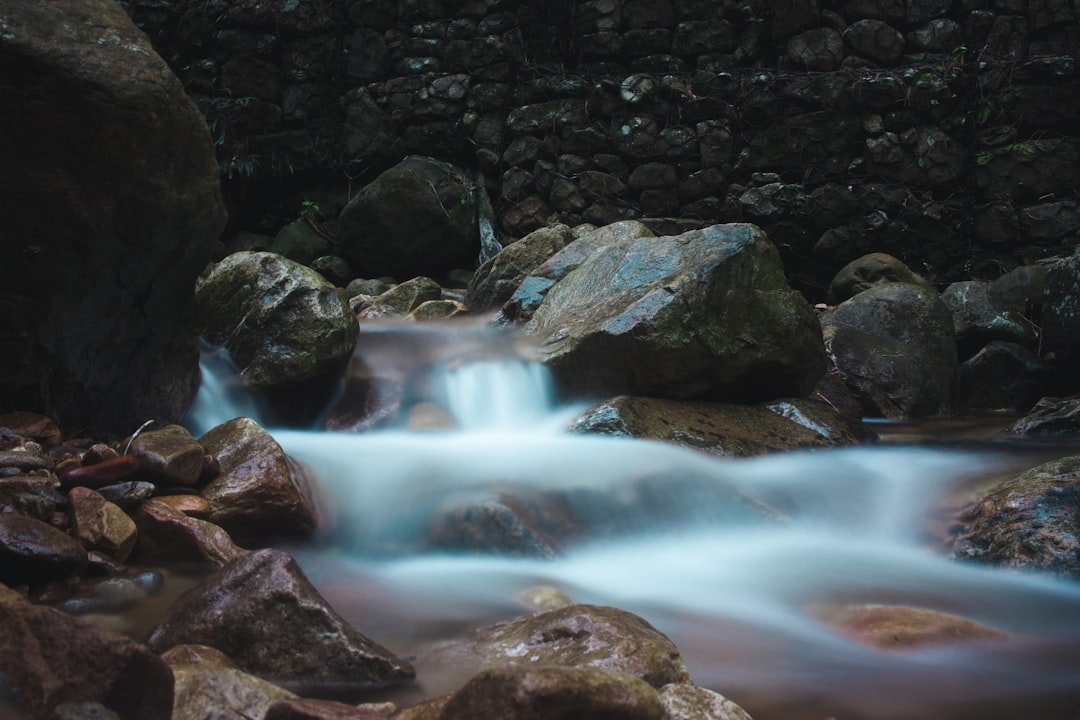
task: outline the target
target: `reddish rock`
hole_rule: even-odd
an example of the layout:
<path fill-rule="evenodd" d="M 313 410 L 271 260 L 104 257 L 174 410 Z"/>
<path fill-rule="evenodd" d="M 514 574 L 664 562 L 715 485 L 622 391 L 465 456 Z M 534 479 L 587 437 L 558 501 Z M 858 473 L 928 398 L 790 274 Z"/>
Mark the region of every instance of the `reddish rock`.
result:
<path fill-rule="evenodd" d="M 881 649 L 892 650 L 905 650 L 933 646 L 945 646 L 976 641 L 987 641 L 1007 637 L 1004 632 L 960 616 L 923 608 L 890 605 L 864 604 L 860 605 L 820 606 L 809 609 L 812 615 L 860 643 Z"/>
<path fill-rule="evenodd" d="M 112 484 L 121 479 L 130 475 L 139 469 L 139 459 L 129 455 L 122 455 L 93 464 L 85 465 L 66 471 L 60 476 L 61 486 L 66 488 L 82 487 L 96 489 Z"/>
<path fill-rule="evenodd" d="M 236 558 L 245 551 L 234 543 L 228 533 L 218 525 L 196 518 L 190 517 L 166 504 L 155 499 L 143 503 L 134 517 L 140 533 L 139 550 L 140 557 L 160 557 L 178 561 L 208 562 L 221 566 Z"/>

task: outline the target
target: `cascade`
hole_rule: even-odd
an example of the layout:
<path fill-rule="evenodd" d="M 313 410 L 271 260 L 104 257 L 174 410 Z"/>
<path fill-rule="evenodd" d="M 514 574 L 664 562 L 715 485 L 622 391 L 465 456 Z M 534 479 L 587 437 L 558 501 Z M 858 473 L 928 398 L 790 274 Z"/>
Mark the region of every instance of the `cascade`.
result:
<path fill-rule="evenodd" d="M 958 563 L 934 549 L 928 527 L 941 504 L 985 482 L 1039 463 L 1030 453 L 980 445 L 891 444 L 787 453 L 747 460 L 723 460 L 666 444 L 564 431 L 576 409 L 557 401 L 544 371 L 521 341 L 480 327 L 386 326 L 363 331 L 352 374 L 395 375 L 402 403 L 438 403 L 453 420 L 451 428 L 415 430 L 400 422 L 365 432 L 271 430 L 283 447 L 309 470 L 324 501 L 327 524 L 317 543 L 291 549 L 315 584 L 347 619 L 393 637 L 395 650 L 415 660 L 427 694 L 449 691 L 463 680 L 466 669 L 426 666 L 422 646 L 455 630 L 529 612 L 518 598 L 536 586 L 552 586 L 579 602 L 613 605 L 640 614 L 676 641 L 697 684 L 715 689 L 746 707 L 758 720 L 837 717 L 874 719 L 1038 717 L 1067 720 L 1080 706 L 1080 585 L 1041 575 Z M 864 646 L 820 622 L 814 608 L 845 603 L 901 604 L 954 613 L 1009 633 L 1009 642 L 890 652 Z M 431 542 L 432 530 L 511 496 L 526 504 L 566 503 L 585 540 L 559 545 L 544 559 L 472 551 Z M 771 509 L 761 514 L 746 497 Z"/>

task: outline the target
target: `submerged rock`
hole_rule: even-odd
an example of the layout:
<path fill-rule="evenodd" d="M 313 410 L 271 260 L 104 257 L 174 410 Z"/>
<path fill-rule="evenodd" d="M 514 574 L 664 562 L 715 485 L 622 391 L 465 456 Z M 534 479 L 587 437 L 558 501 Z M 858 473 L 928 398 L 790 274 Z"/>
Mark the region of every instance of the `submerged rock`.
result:
<path fill-rule="evenodd" d="M 808 394 L 826 369 L 819 326 L 809 304 L 787 286 L 778 252 L 758 227 L 746 224 L 716 225 L 671 237 L 623 239 L 598 250 L 551 288 L 524 331 L 538 338 L 541 354 L 566 392 L 606 397 L 623 393 L 684 399 L 707 399 L 745 402 Z"/>
<path fill-rule="evenodd" d="M 1080 456 L 1072 456 L 1049 462 L 1027 471 L 997 486 L 959 514 L 958 520 L 961 529 L 954 541 L 953 556 L 960 559 L 1008 567 L 1039 571 L 1080 580 Z"/>
<path fill-rule="evenodd" d="M 289 556 L 276 550 L 262 550 L 243 554 L 178 599 L 163 622 L 154 629 L 147 643 L 158 653 L 180 644 L 203 644 L 220 650 L 244 671 L 306 695 L 317 696 L 398 683 L 414 678 L 413 667 L 355 630 L 328 605 Z"/>
<path fill-rule="evenodd" d="M 928 647 L 951 646 L 958 644 L 994 640 L 1008 637 L 1004 632 L 963 617 L 930 609 L 896 605 L 861 604 L 859 605 L 817 606 L 809 610 L 812 615 L 856 641 L 876 648 L 888 650 L 910 650 Z"/>

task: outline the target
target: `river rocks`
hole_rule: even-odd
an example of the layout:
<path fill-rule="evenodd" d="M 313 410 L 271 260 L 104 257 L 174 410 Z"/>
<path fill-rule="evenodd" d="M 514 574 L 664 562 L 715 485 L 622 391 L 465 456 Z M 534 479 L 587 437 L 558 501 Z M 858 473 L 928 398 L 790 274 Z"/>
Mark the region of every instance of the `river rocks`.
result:
<path fill-rule="evenodd" d="M 528 274 L 575 239 L 573 231 L 564 224 L 538 229 L 506 247 L 478 268 L 468 286 L 465 298 L 466 304 L 472 312 L 485 312 L 499 307 L 513 295 Z"/>
<path fill-rule="evenodd" d="M 525 616 L 476 630 L 461 640 L 446 642 L 433 647 L 424 659 L 440 665 L 481 668 L 562 666 L 576 668 L 598 668 L 630 674 L 657 688 L 672 682 L 689 682 L 689 675 L 678 650 L 668 638 L 639 616 L 616 608 L 590 605 L 574 605 L 563 608 Z"/>
<path fill-rule="evenodd" d="M 256 388 L 281 390 L 312 383 L 332 384 L 350 356 L 357 337 L 356 320 L 333 286 L 315 271 L 270 253 L 240 251 L 225 258 L 200 285 L 196 297 L 202 333 L 209 343 L 225 347 L 249 384 Z"/>
<path fill-rule="evenodd" d="M 1004 632 L 963 617 L 930 609 L 897 605 L 862 604 L 858 605 L 816 606 L 810 610 L 811 614 L 855 641 L 884 650 L 914 650 L 927 647 L 954 646 L 960 643 L 983 642 L 1002 639 L 1008 636 Z"/>
<path fill-rule="evenodd" d="M 725 457 L 744 457 L 797 448 L 831 446 L 856 443 L 856 435 L 847 422 L 825 407 L 797 401 L 786 404 L 755 406 L 677 401 L 642 397 L 620 396 L 589 409 L 571 424 L 571 431 L 597 433 L 645 439 L 662 440 Z"/>
<path fill-rule="evenodd" d="M 417 277 L 402 283 L 398 284 L 375 297 L 357 312 L 357 318 L 362 321 L 385 320 L 401 320 L 427 302 L 440 300 L 442 296 L 442 289 L 438 282 L 428 277 Z"/>
<path fill-rule="evenodd" d="M 621 672 L 593 667 L 510 667 L 492 668 L 471 678 L 447 703 L 440 714 L 440 720 L 470 720 L 477 718 L 496 720 L 568 720 L 579 718 L 624 718 L 628 720 L 665 720 L 665 713 L 656 690 L 641 679 Z"/>
<path fill-rule="evenodd" d="M 205 450 L 217 458 L 220 465 L 220 474 L 201 490 L 201 495 L 210 505 L 210 520 L 244 542 L 267 542 L 273 539 L 307 537 L 313 533 L 317 525 L 317 509 L 310 485 L 300 466 L 287 456 L 273 437 L 249 418 L 237 418 L 212 429 L 198 440 Z"/>
<path fill-rule="evenodd" d="M 756 226 L 735 224 L 717 226 L 660 239 L 621 240 L 598 250 L 551 288 L 524 331 L 537 337 L 542 356 L 565 391 L 593 396 L 626 393 L 683 398 L 749 401 L 808 394 L 825 369 L 817 320 L 804 300 L 787 287 L 775 248 Z"/>
<path fill-rule="evenodd" d="M 479 252 L 479 236 L 476 223 L 477 201 L 470 177 L 461 169 L 448 163 L 422 156 L 409 156 L 360 190 L 344 208 L 338 220 L 339 251 L 361 275 L 368 277 L 382 276 L 407 277 L 422 275 L 441 277 L 453 268 L 472 265 Z"/>
<path fill-rule="evenodd" d="M 34 585 L 71 576 L 83 569 L 87 562 L 86 551 L 81 544 L 60 530 L 38 519 L 16 513 L 0 512 L 0 581 L 9 585 L 29 584 Z"/>
<path fill-rule="evenodd" d="M 205 122 L 177 79 L 117 4 L 106 0 L 88 2 L 20 3 L 5 8 L 0 45 L 6 68 L 0 87 L 5 106 L 20 109 L 0 116 L 6 173 L 0 184 L 5 237 L 18 238 L 5 254 L 3 333 L 0 337 L 0 394 L 25 409 L 46 410 L 68 427 L 92 427 L 104 433 L 127 433 L 149 417 L 175 422 L 185 413 L 198 383 L 196 331 L 193 321 L 192 289 L 225 222 L 217 165 Z"/>
<path fill-rule="evenodd" d="M 245 671 L 282 686 L 313 695 L 396 683 L 411 679 L 415 673 L 410 665 L 358 633 L 327 605 L 291 558 L 276 550 L 262 550 L 243 554 L 195 588 L 184 594 L 172 607 L 167 618 L 150 634 L 149 645 L 159 652 L 183 643 L 203 644 L 218 649 Z"/>
<path fill-rule="evenodd" d="M 953 555 L 959 559 L 1043 572 L 1080 580 L 1080 518 L 1076 511 L 1080 497 L 1080 456 L 1071 456 L 1040 465 L 998 485 L 959 514 L 958 521 L 960 527 L 953 546 Z"/>
<path fill-rule="evenodd" d="M 175 690 L 172 720 L 203 720 L 207 718 L 261 718 L 274 703 L 297 697 L 293 693 L 255 676 L 234 668 L 225 668 L 196 664 L 192 665 L 173 665 L 172 670 L 175 680 Z"/>
<path fill-rule="evenodd" d="M 118 714 L 122 720 L 170 720 L 173 694 L 173 676 L 166 664 L 146 647 L 118 634 L 82 622 L 53 609 L 32 605 L 15 593 L 0 585 L 0 672 L 15 680 L 32 718 L 47 718 L 52 707 L 65 702 L 98 702 Z"/>
<path fill-rule="evenodd" d="M 935 291 L 910 283 L 889 282 L 863 291 L 820 317 L 824 338 L 831 364 L 860 399 L 865 414 L 895 419 L 924 417 L 947 413 L 951 406 L 951 396 L 957 371 L 957 357 L 952 315 Z"/>

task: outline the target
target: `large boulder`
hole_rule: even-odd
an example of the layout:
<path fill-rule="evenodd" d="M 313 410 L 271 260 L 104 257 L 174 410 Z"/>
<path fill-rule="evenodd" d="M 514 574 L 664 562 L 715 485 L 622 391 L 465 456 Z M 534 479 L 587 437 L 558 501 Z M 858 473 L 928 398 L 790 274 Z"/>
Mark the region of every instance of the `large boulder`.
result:
<path fill-rule="evenodd" d="M 305 695 L 333 694 L 401 682 L 415 676 L 411 666 L 354 629 L 330 607 L 290 557 L 276 550 L 261 550 L 243 554 L 179 598 L 166 617 L 153 631 L 147 643 L 158 653 L 185 644 L 205 645 L 221 651 L 244 671 L 284 687 L 303 691 Z"/>
<path fill-rule="evenodd" d="M 472 266 L 479 254 L 480 244 L 477 226 L 477 201 L 472 179 L 461 169 L 453 165 L 423 156 L 410 156 L 384 172 L 357 193 L 343 209 L 338 221 L 339 250 L 361 276 L 372 277 L 387 275 L 402 278 L 424 275 L 441 278 L 451 269 Z"/>
<path fill-rule="evenodd" d="M 471 279 L 466 292 L 465 303 L 472 312 L 484 312 L 498 307 L 511 297 L 529 273 L 574 240 L 573 230 L 564 225 L 557 225 L 536 230 L 506 247 L 481 265 Z"/>
<path fill-rule="evenodd" d="M 1072 456 L 1052 461 L 1031 469 L 994 487 L 959 514 L 960 531 L 954 541 L 953 554 L 956 558 L 1007 567 L 1040 571 L 1080 580 L 1080 517 L 1076 512 L 1080 495 L 1080 456 Z"/>
<path fill-rule="evenodd" d="M 921 285 L 899 282 L 890 282 L 869 287 L 820 317 L 824 338 L 831 364 L 860 400 L 865 415 L 898 419 L 932 416 L 949 413 L 958 364 L 952 314 L 936 292 Z"/>
<path fill-rule="evenodd" d="M 182 418 L 198 386 L 197 330 L 194 323 L 193 288 L 225 223 L 218 167 L 205 121 L 177 79 L 117 3 L 110 0 L 58 0 L 54 2 L 5 3 L 0 38 L 0 98 L 0 154 L 5 170 L 0 177 L 0 214 L 4 219 L 4 258 L 0 272 L 0 391 L 6 405 L 46 411 L 66 427 L 92 427 L 103 433 L 125 434 L 150 417 L 164 423 Z"/>
<path fill-rule="evenodd" d="M 1080 378 L 1075 370 L 1080 360 L 1080 333 L 1076 332 L 1080 324 L 1080 253 L 1052 264 L 1047 271 L 1042 310 L 1042 332 L 1044 357 L 1054 370 L 1055 392 L 1064 395 L 1080 391 Z"/>
<path fill-rule="evenodd" d="M 1024 318 L 1019 309 L 1006 305 L 1001 297 L 991 292 L 988 283 L 976 281 L 966 281 L 950 284 L 942 294 L 942 301 L 952 310 L 959 358 L 963 360 L 969 359 L 990 342 L 1001 341 L 1017 344 L 1033 350 L 1036 345 L 1036 334 L 1032 323 Z"/>
<path fill-rule="evenodd" d="M 818 321 L 807 302 L 787 285 L 778 251 L 760 228 L 749 224 L 718 225 L 665 238 L 629 238 L 601 247 L 550 289 L 524 330 L 538 338 L 542 355 L 565 391 L 593 396 L 621 394 L 740 401 L 755 401 L 808 394 L 825 370 L 825 360 Z"/>
<path fill-rule="evenodd" d="M 347 304 L 332 285 L 317 272 L 275 254 L 263 252 L 239 252 L 226 257 L 199 286 L 196 296 L 201 331 L 208 342 L 226 349 L 250 386 L 268 391 L 281 407 L 292 404 L 295 415 L 318 412 L 351 356 L 358 334 L 357 322 Z M 298 417 L 284 417 L 284 422 L 296 422 Z"/>

